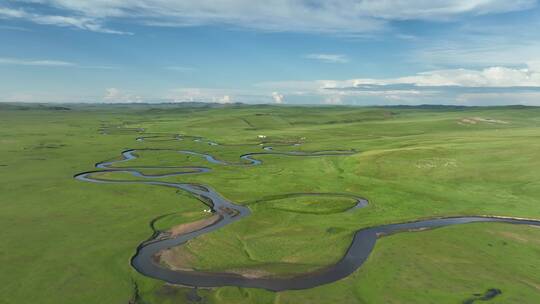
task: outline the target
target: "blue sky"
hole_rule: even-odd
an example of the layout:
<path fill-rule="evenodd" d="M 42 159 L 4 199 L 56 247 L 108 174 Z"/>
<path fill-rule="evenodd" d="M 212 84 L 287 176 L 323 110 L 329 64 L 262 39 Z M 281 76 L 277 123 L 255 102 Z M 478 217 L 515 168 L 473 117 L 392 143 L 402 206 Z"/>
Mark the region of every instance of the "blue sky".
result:
<path fill-rule="evenodd" d="M 194 101 L 299 104 L 443 104 L 488 105 L 513 104 L 540 105 L 540 3 L 536 0 L 337 0 L 329 1 L 307 0 L 223 0 L 219 1 L 145 0 L 0 0 L 0 101 L 49 102 L 171 102 Z"/>

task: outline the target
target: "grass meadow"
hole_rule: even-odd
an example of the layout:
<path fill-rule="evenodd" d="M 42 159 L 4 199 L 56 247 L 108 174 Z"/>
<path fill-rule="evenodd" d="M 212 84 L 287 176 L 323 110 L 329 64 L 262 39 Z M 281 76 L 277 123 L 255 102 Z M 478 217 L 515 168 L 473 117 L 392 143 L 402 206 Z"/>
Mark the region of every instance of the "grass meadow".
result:
<path fill-rule="evenodd" d="M 161 180 L 208 184 L 231 201 L 251 207 L 251 216 L 174 249 L 182 258 L 183 266 L 198 270 L 286 276 L 317 270 L 338 261 L 348 247 L 355 231 L 365 227 L 436 217 L 466 215 L 493 215 L 540 219 L 540 108 L 526 107 L 466 108 L 454 107 L 336 107 L 250 106 L 197 107 L 166 105 L 70 105 L 63 107 L 4 104 L 0 106 L 0 226 L 2 241 L 0 248 L 0 303 L 189 303 L 188 288 L 170 285 L 138 274 L 129 264 L 137 246 L 152 235 L 154 229 L 162 230 L 208 217 L 205 204 L 183 192 L 149 185 L 93 184 L 72 179 L 76 173 L 93 170 L 96 162 L 118 158 L 122 150 L 155 148 L 198 151 L 228 162 L 239 162 L 243 153 L 262 151 L 260 134 L 269 142 L 302 141 L 301 146 L 275 146 L 276 151 L 358 150 L 351 156 L 307 157 L 260 155 L 261 166 L 229 166 L 207 163 L 203 158 L 169 151 L 138 151 L 139 157 L 128 165 L 205 166 L 214 171 L 204 174 L 168 177 Z M 502 291 L 488 303 L 540 303 L 540 228 L 491 223 L 447 227 L 428 231 L 401 233 L 381 238 L 365 265 L 345 279 L 313 289 L 281 292 L 231 287 L 197 290 L 202 303 L 457 303 L 479 298 L 490 288 Z M 190 140 L 136 141 L 143 128 L 145 133 L 198 135 L 223 145 L 215 146 Z M 355 202 L 343 196 L 287 197 L 292 193 L 341 193 L 364 197 L 371 203 L 365 208 L 345 213 Z M 119 174 L 109 174 L 107 178 L 127 178 Z"/>

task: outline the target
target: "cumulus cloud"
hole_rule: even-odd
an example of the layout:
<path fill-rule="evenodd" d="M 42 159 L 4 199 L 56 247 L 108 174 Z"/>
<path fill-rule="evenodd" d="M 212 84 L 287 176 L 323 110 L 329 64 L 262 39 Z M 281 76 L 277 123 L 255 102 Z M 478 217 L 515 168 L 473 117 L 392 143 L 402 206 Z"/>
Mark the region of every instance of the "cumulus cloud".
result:
<path fill-rule="evenodd" d="M 540 74 L 540 60 L 532 60 L 534 61 L 529 61 L 527 64 L 528 68 L 532 71 L 539 72 Z"/>
<path fill-rule="evenodd" d="M 239 95 L 243 93 L 233 90 L 217 89 L 205 88 L 179 88 L 170 90 L 169 94 L 164 99 L 173 102 L 206 102 L 221 103 L 225 104 L 234 102 L 237 97 L 243 98 Z"/>
<path fill-rule="evenodd" d="M 106 93 L 104 97 L 105 100 L 109 100 L 119 98 L 117 97 L 121 96 L 120 90 L 116 88 L 107 88 L 106 91 Z"/>
<path fill-rule="evenodd" d="M 323 102 L 324 104 L 335 105 L 342 104 L 343 102 L 342 97 L 338 95 L 332 95 L 324 98 Z"/>
<path fill-rule="evenodd" d="M 279 93 L 280 92 L 272 92 L 272 97 L 274 101 L 274 103 L 278 104 L 282 104 L 284 101 L 284 95 Z"/>
<path fill-rule="evenodd" d="M 454 69 L 430 71 L 404 77 L 376 79 L 367 78 L 344 80 L 328 80 L 261 83 L 257 86 L 261 88 L 279 90 L 286 93 L 290 100 L 311 100 L 312 104 L 316 100 L 322 103 L 331 104 L 347 103 L 376 104 L 422 104 L 426 103 L 439 104 L 465 104 L 469 105 L 482 104 L 490 104 L 489 98 L 493 98 L 491 104 L 515 104 L 540 105 L 540 93 L 540 66 L 536 63 L 532 63 L 526 68 L 492 67 L 477 70 L 469 69 Z"/>
<path fill-rule="evenodd" d="M 355 79 L 347 81 L 341 84 L 349 84 L 355 87 L 360 87 L 363 85 L 386 85 L 407 84 L 419 87 L 449 86 L 468 87 L 515 87 L 540 86 L 540 71 L 536 65 L 532 65 L 522 69 L 503 67 L 491 67 L 479 70 L 465 69 L 457 69 L 439 70 L 420 73 L 415 75 L 389 79 Z"/>
<path fill-rule="evenodd" d="M 224 95 L 223 97 L 219 98 L 218 97 L 216 101 L 219 103 L 231 103 L 233 102 L 233 98 L 229 95 Z"/>
<path fill-rule="evenodd" d="M 232 0 L 220 1 L 210 0 L 188 1 L 166 0 L 116 0 L 112 1 L 104 0 L 22 0 L 11 4 L 12 8 L 1 8 L 0 15 L 6 18 L 18 18 L 30 20 L 36 23 L 69 26 L 94 31 L 119 34 L 125 32 L 108 29 L 104 25 L 105 21 L 113 19 L 131 20 L 149 25 L 174 26 L 222 25 L 268 31 L 285 31 L 351 34 L 371 32 L 383 29 L 389 20 L 442 20 L 467 15 L 479 15 L 529 9 L 536 4 L 536 0 L 434 0 L 430 1 L 420 0 L 335 0 L 331 1 L 321 0 L 300 1 L 280 0 L 269 0 L 262 4 L 258 1 L 246 0 Z M 17 6 L 17 2 L 38 3 L 46 7 L 61 11 L 63 15 L 45 15 L 27 12 L 21 9 L 24 5 Z"/>
<path fill-rule="evenodd" d="M 142 102 L 145 100 L 140 96 L 129 93 L 124 92 L 117 88 L 107 88 L 105 91 L 105 96 L 104 94 L 103 100 L 107 102 L 120 103 L 137 103 Z"/>
<path fill-rule="evenodd" d="M 305 58 L 315 60 L 326 63 L 345 63 L 349 62 L 349 60 L 347 56 L 342 54 L 308 54 L 304 56 Z"/>
<path fill-rule="evenodd" d="M 225 103 L 245 103 L 249 104 L 274 103 L 279 104 L 285 102 L 285 95 L 276 91 L 272 91 L 257 89 L 225 89 L 203 88 L 191 87 L 193 88 L 178 88 L 170 90 L 161 100 L 169 102 L 202 102 Z"/>
<path fill-rule="evenodd" d="M 480 93 L 468 94 L 468 93 L 459 95 L 456 99 L 456 104 L 464 105 L 485 106 L 516 104 L 534 106 L 540 106 L 540 92 L 504 92 L 502 93 Z"/>

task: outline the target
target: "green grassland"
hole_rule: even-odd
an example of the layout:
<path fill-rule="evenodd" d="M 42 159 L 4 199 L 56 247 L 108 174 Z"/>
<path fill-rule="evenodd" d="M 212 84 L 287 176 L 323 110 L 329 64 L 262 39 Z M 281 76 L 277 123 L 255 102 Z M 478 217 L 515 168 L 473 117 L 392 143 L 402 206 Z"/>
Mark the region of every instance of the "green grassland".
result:
<path fill-rule="evenodd" d="M 540 219 L 540 108 L 524 107 L 481 108 L 409 107 L 381 108 L 240 106 L 206 107 L 131 105 L 69 105 L 70 110 L 57 107 L 0 104 L 0 228 L 2 239 L 0 250 L 0 303 L 188 303 L 189 289 L 144 277 L 131 268 L 129 262 L 139 244 L 150 237 L 154 229 L 161 230 L 207 217 L 206 206 L 195 198 L 174 189 L 138 184 L 93 184 L 75 180 L 72 175 L 93 169 L 96 162 L 118 158 L 124 149 L 168 149 L 172 151 L 137 151 L 139 158 L 116 166 L 204 166 L 214 170 L 209 173 L 162 178 L 166 181 L 198 183 L 211 186 L 229 200 L 249 206 L 253 214 L 230 225 L 190 241 L 186 246 L 175 248 L 191 269 L 285 276 L 316 270 L 336 262 L 346 252 L 355 231 L 364 227 L 444 216 L 469 215 L 497 215 Z M 203 303 L 464 303 L 495 287 L 503 292 L 487 303 L 539 303 L 540 295 L 540 228 L 483 222 L 426 231 L 401 233 L 381 238 L 365 265 L 350 276 L 334 283 L 307 290 L 277 292 L 231 287 L 197 290 Z M 261 155 L 262 166 L 229 166 L 208 163 L 202 157 L 180 154 L 171 150 L 190 150 L 211 154 L 224 161 L 241 163 L 240 154 L 262 151 L 258 135 L 265 135 L 268 142 L 303 142 L 298 148 L 275 144 L 275 151 L 358 150 L 351 156 L 306 157 Z M 141 129 L 148 133 L 197 135 L 225 145 L 216 146 L 190 141 L 135 140 Z M 293 193 L 340 193 L 365 197 L 371 202 L 367 208 L 344 212 L 355 203 L 346 196 L 286 196 Z M 120 172 L 100 175 L 107 179 L 139 179 Z M 145 169 L 146 174 L 166 173 L 175 169 Z"/>

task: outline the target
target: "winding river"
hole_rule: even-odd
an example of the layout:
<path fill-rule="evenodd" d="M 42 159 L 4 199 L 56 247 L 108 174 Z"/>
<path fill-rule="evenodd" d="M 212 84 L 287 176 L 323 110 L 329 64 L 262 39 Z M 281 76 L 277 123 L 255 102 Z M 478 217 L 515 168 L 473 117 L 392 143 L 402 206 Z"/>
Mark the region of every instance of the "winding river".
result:
<path fill-rule="evenodd" d="M 337 150 L 310 152 L 293 151 L 287 152 L 275 152 L 271 143 L 261 143 L 262 151 L 245 154 L 240 156 L 241 161 L 233 163 L 220 160 L 212 155 L 186 150 L 160 149 L 132 149 L 124 151 L 120 160 L 100 162 L 95 165 L 97 170 L 85 172 L 75 175 L 76 179 L 87 182 L 100 183 L 145 184 L 179 189 L 187 192 L 209 205 L 213 213 L 219 215 L 220 220 L 201 229 L 169 238 L 163 238 L 156 234 L 149 240 L 141 243 L 131 261 L 132 266 L 141 274 L 171 283 L 197 287 L 208 287 L 231 286 L 261 288 L 274 291 L 306 289 L 333 282 L 348 276 L 361 266 L 367 259 L 374 247 L 378 237 L 399 232 L 433 228 L 475 222 L 497 222 L 540 226 L 540 221 L 536 220 L 481 216 L 438 218 L 404 223 L 384 225 L 362 229 L 356 232 L 350 246 L 342 259 L 335 264 L 311 273 L 307 273 L 293 277 L 249 278 L 235 273 L 219 273 L 196 271 L 185 271 L 168 269 L 156 262 L 154 258 L 160 251 L 183 244 L 192 239 L 230 224 L 250 215 L 250 209 L 227 200 L 210 186 L 197 184 L 164 182 L 155 179 L 172 176 L 208 173 L 210 168 L 199 166 L 181 166 L 165 167 L 161 166 L 115 167 L 116 164 L 128 162 L 137 158 L 136 151 L 168 151 L 200 157 L 213 164 L 239 166 L 253 166 L 263 164 L 256 156 L 273 155 L 299 157 L 347 156 L 358 152 L 349 150 Z M 216 146 L 221 144 L 198 137 L 173 135 L 151 135 L 138 137 L 136 141 L 146 141 L 190 140 Z M 303 193 L 295 193 L 290 196 L 313 195 L 330 195 L 350 197 L 357 202 L 348 212 L 367 206 L 368 201 L 360 197 L 347 194 Z M 103 178 L 95 175 L 106 172 L 127 173 L 141 180 L 120 180 Z M 172 169 L 172 173 L 151 175 L 142 173 L 143 169 Z M 299 142 L 276 144 L 280 146 L 298 146 Z"/>

